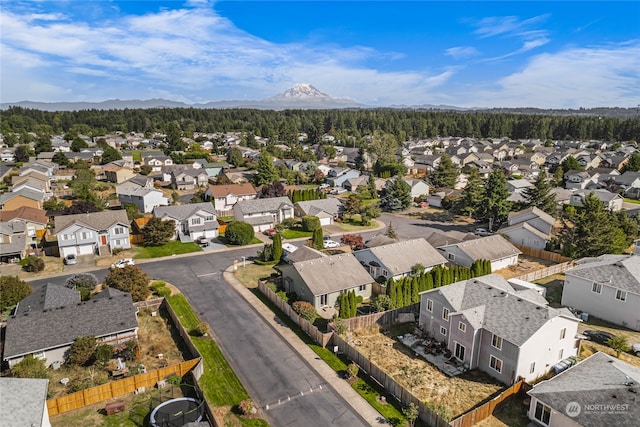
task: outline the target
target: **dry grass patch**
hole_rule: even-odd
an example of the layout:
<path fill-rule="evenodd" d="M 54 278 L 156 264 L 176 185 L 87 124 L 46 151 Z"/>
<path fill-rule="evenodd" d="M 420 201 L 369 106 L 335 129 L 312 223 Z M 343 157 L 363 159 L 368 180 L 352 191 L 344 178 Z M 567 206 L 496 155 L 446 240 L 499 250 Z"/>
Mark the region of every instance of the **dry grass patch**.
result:
<path fill-rule="evenodd" d="M 605 331 L 615 335 L 621 335 L 627 338 L 629 345 L 636 343 L 640 343 L 640 332 L 630 330 L 604 321 L 590 316 L 588 321 L 580 324 L 578 330 L 580 333 L 588 329 Z M 615 351 L 608 346 L 587 340 L 582 340 L 580 358 L 584 359 L 598 351 L 608 354 L 615 357 Z M 640 367 L 640 358 L 630 353 L 621 353 L 619 359 L 632 365 Z"/>
<path fill-rule="evenodd" d="M 272 265 L 259 265 L 249 262 L 243 268 L 243 262 L 239 260 L 238 269 L 233 273 L 238 281 L 248 288 L 256 288 L 258 279 L 267 277 L 276 272 Z"/>
<path fill-rule="evenodd" d="M 380 332 L 379 327 L 373 327 L 350 332 L 352 337 L 362 342 L 357 348 L 360 352 L 406 388 L 411 391 L 421 400 L 426 401 L 433 405 L 440 414 L 450 419 L 460 415 L 476 406 L 506 387 L 480 371 L 473 370 L 456 377 L 448 377 L 434 366 L 423 359 L 415 356 L 413 351 L 394 339 Z"/>
<path fill-rule="evenodd" d="M 116 255 L 100 257 L 96 257 L 95 261 L 96 267 L 108 267 L 112 264 L 119 260 L 123 258 L 133 258 L 135 252 L 131 249 L 122 251 Z"/>
<path fill-rule="evenodd" d="M 62 260 L 62 258 L 58 257 L 48 256 L 44 256 L 40 258 L 42 258 L 45 264 L 44 270 L 39 272 L 25 272 L 20 266 L 16 265 L 15 267 L 18 267 L 17 274 L 20 279 L 32 279 L 43 276 L 49 276 L 52 274 L 59 273 L 64 271 L 64 266 Z M 9 274 L 10 270 L 6 273 Z"/>
<path fill-rule="evenodd" d="M 504 278 L 508 279 L 521 276 L 539 270 L 543 269 L 555 264 L 554 262 L 520 255 L 519 260 L 517 265 L 509 267 L 493 272 L 500 275 Z"/>

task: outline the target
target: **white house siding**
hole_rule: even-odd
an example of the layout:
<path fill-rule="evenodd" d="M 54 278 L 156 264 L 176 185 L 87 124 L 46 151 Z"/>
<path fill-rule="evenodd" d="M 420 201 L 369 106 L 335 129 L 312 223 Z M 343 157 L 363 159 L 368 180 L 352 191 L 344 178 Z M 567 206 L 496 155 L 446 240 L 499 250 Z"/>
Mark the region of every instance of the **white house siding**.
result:
<path fill-rule="evenodd" d="M 581 427 L 581 424 L 574 421 L 566 415 L 551 408 L 551 413 L 549 423 L 549 427 Z M 538 401 L 537 397 L 531 396 L 531 399 L 528 414 L 530 420 L 535 420 L 534 416 L 536 407 Z M 540 402 L 544 404 L 541 400 Z"/>
<path fill-rule="evenodd" d="M 526 382 L 531 382 L 546 374 L 555 364 L 569 357 L 577 355 L 577 341 L 575 337 L 578 331 L 578 320 L 572 320 L 562 317 L 554 317 L 548 321 L 532 336 L 520 347 L 521 351 L 519 357 L 516 372 L 517 376 L 524 378 Z M 535 368 L 533 373 L 530 372 L 532 362 L 535 362 Z M 561 339 L 561 331 L 566 328 L 563 339 Z"/>
<path fill-rule="evenodd" d="M 629 292 L 628 291 L 626 301 L 620 301 L 615 298 L 617 289 L 610 285 L 606 284 L 602 284 L 602 294 L 592 293 L 593 282 L 567 274 L 565 279 L 562 297 L 562 305 L 577 309 L 607 321 L 638 331 L 640 331 L 640 295 Z"/>
<path fill-rule="evenodd" d="M 501 269 L 506 268 L 512 265 L 517 265 L 518 261 L 518 255 L 513 255 L 515 256 L 505 258 L 498 260 L 492 261 L 491 264 L 492 271 L 496 271 Z"/>
<path fill-rule="evenodd" d="M 546 246 L 546 240 L 539 237 L 525 229 L 520 228 L 520 229 L 513 230 L 502 233 L 509 237 L 509 239 L 512 244 L 524 246 L 537 249 L 544 249 Z"/>

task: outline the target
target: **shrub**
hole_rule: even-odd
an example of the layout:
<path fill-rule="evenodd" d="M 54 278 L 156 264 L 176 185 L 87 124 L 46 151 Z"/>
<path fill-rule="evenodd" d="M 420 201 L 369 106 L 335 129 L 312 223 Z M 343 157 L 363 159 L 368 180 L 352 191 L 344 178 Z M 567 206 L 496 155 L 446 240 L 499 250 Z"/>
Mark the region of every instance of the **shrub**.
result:
<path fill-rule="evenodd" d="M 255 412 L 255 407 L 253 403 L 250 399 L 246 399 L 242 401 L 241 401 L 238 407 L 240 411 L 243 415 L 248 415 Z"/>
<path fill-rule="evenodd" d="M 225 236 L 229 244 L 234 245 L 246 245 L 250 243 L 254 237 L 254 231 L 253 226 L 245 222 L 239 221 L 235 221 L 228 225 L 225 232 Z"/>
<path fill-rule="evenodd" d="M 45 362 L 44 360 L 34 358 L 33 355 L 27 355 L 20 362 L 13 366 L 11 370 L 12 376 L 19 378 L 48 378 L 48 374 Z"/>
<path fill-rule="evenodd" d="M 311 232 L 321 227 L 320 223 L 320 219 L 318 217 L 314 216 L 307 215 L 302 217 L 302 229 L 305 231 Z"/>
<path fill-rule="evenodd" d="M 356 297 L 356 302 L 357 304 L 361 304 L 363 302 L 364 298 L 363 296 L 359 295 L 357 296 Z"/>
<path fill-rule="evenodd" d="M 359 371 L 359 368 L 357 364 L 353 362 L 349 364 L 347 368 L 347 372 L 349 376 L 349 378 L 353 378 L 356 377 Z"/>
<path fill-rule="evenodd" d="M 106 344 L 102 344 L 97 347 L 95 352 L 95 356 L 96 360 L 104 366 L 106 366 L 111 358 L 113 354 L 113 347 Z"/>
<path fill-rule="evenodd" d="M 89 300 L 91 293 L 96 287 L 98 283 L 96 276 L 90 273 L 79 273 L 69 277 L 66 281 L 66 287 L 80 291 L 81 299 L 84 301 Z"/>
<path fill-rule="evenodd" d="M 344 335 L 348 330 L 348 328 L 346 324 L 343 319 L 339 318 L 335 318 L 334 321 L 334 328 L 336 332 L 339 335 Z"/>
<path fill-rule="evenodd" d="M 139 267 L 127 265 L 123 268 L 114 268 L 108 273 L 105 279 L 105 283 L 108 287 L 112 287 L 121 291 L 131 293 L 134 302 L 145 301 L 150 294 L 150 290 L 148 284 L 149 280 L 148 277 Z"/>
<path fill-rule="evenodd" d="M 285 218 L 282 222 L 282 226 L 289 229 L 295 227 L 297 223 L 295 219 L 293 218 Z"/>
<path fill-rule="evenodd" d="M 198 324 L 195 329 L 197 333 L 201 336 L 203 336 L 209 333 L 210 329 L 210 325 L 209 324 L 205 322 L 202 322 Z"/>
<path fill-rule="evenodd" d="M 289 299 L 285 291 L 277 291 L 276 294 L 279 297 L 283 300 L 288 303 L 289 301 Z"/>
<path fill-rule="evenodd" d="M 20 265 L 22 265 L 23 270 L 27 272 L 39 272 L 44 270 L 45 266 L 44 260 L 40 257 L 34 256 L 30 256 L 20 261 Z"/>
<path fill-rule="evenodd" d="M 69 361 L 70 363 L 82 366 L 88 364 L 95 356 L 97 340 L 95 336 L 86 336 L 82 337 L 77 337 L 69 349 Z"/>
<path fill-rule="evenodd" d="M 175 221 L 171 220 L 163 220 L 159 218 L 153 217 L 147 223 L 142 230 L 144 245 L 147 246 L 160 246 L 165 244 L 175 236 Z"/>
<path fill-rule="evenodd" d="M 162 281 L 153 281 L 150 286 L 153 291 L 156 292 L 160 289 L 166 287 L 166 282 Z"/>
<path fill-rule="evenodd" d="M 0 311 L 3 311 L 7 308 L 15 306 L 20 301 L 30 295 L 32 291 L 32 287 L 26 282 L 21 280 L 16 276 L 0 276 Z"/>
<path fill-rule="evenodd" d="M 314 306 L 309 303 L 305 301 L 297 301 L 292 304 L 293 310 L 309 322 L 313 323 L 318 316 L 317 312 Z"/>

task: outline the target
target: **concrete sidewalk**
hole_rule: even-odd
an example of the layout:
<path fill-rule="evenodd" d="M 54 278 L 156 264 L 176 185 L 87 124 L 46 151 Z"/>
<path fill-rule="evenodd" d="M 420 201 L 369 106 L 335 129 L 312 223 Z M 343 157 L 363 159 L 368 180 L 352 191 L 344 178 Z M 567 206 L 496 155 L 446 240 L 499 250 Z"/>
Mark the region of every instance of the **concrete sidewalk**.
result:
<path fill-rule="evenodd" d="M 343 379 L 321 359 L 287 326 L 279 323 L 274 320 L 274 313 L 266 306 L 250 291 L 236 279 L 233 273 L 233 265 L 225 270 L 223 277 L 226 281 L 237 290 L 258 313 L 267 322 L 291 345 L 300 356 L 306 360 L 307 364 L 313 368 L 327 383 L 343 397 L 354 410 L 372 426 L 389 424 L 379 413 Z"/>

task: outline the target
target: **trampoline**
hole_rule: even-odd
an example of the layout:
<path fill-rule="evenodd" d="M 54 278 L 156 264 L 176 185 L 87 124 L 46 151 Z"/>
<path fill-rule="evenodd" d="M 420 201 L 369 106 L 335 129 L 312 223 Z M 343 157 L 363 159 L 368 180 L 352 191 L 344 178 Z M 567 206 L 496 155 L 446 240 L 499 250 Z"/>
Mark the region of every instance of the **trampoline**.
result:
<path fill-rule="evenodd" d="M 186 424 L 192 422 L 197 422 L 201 421 L 203 417 L 204 407 L 203 402 L 197 399 L 186 397 L 167 400 L 154 408 L 150 415 L 150 424 L 155 427 L 181 427 Z"/>

